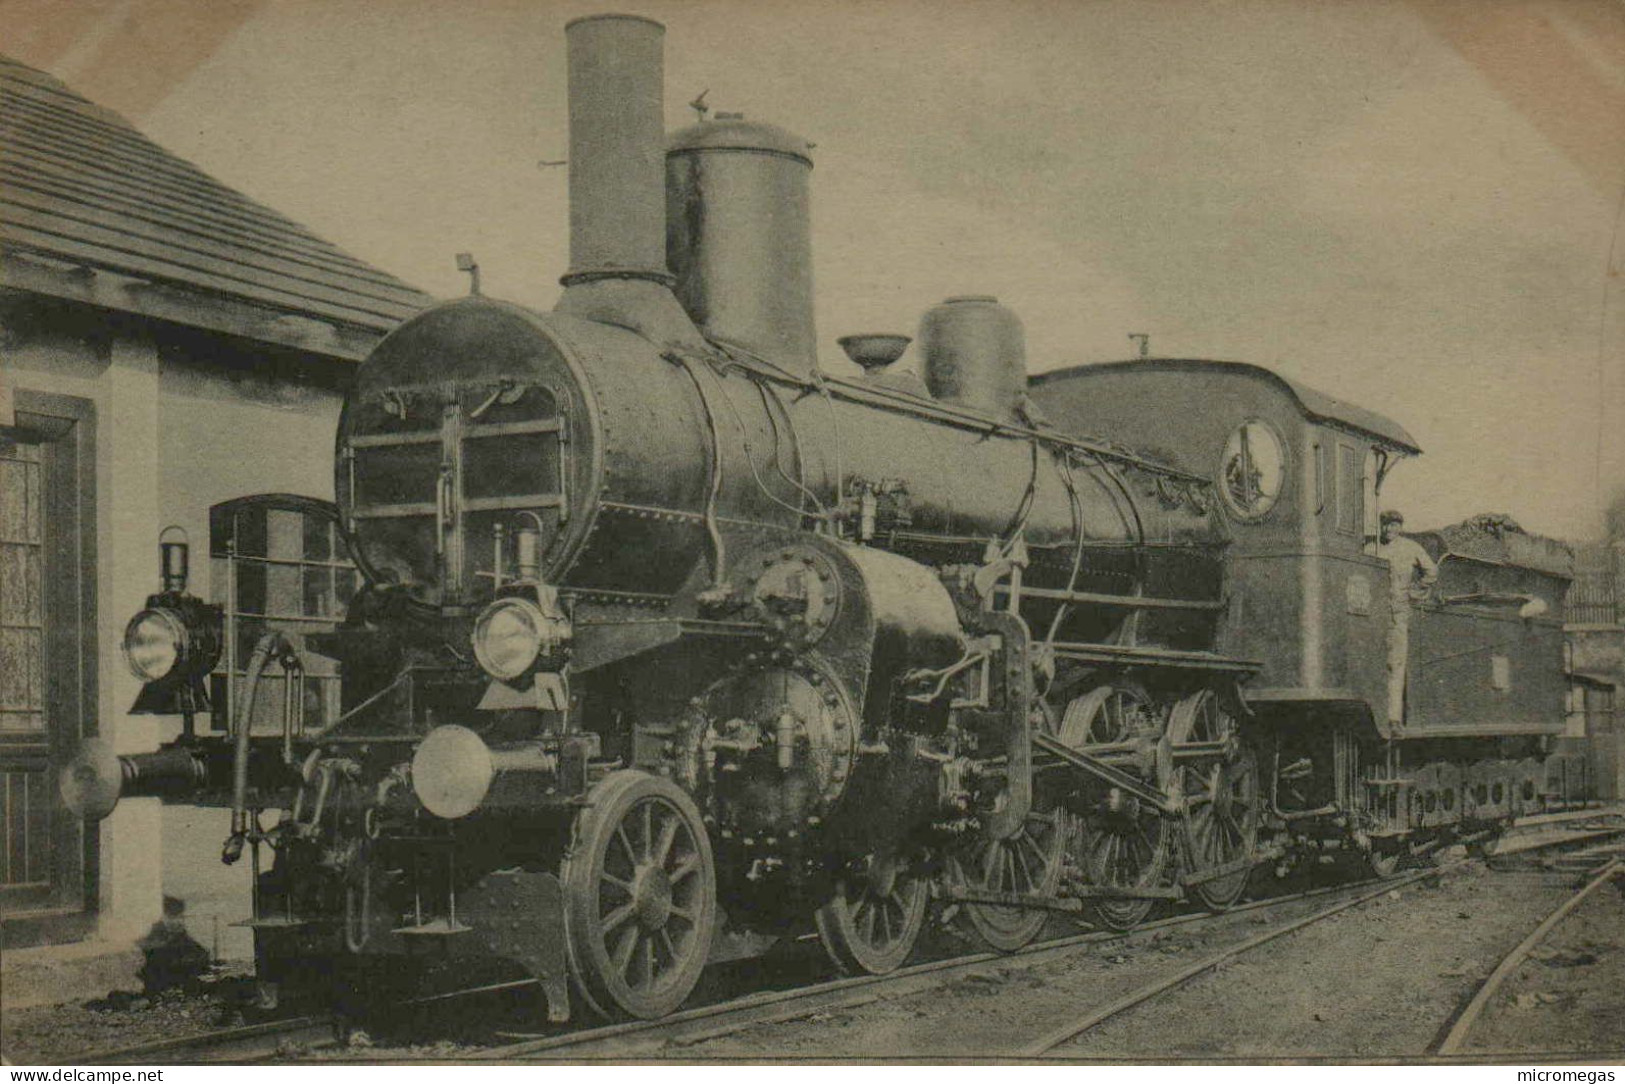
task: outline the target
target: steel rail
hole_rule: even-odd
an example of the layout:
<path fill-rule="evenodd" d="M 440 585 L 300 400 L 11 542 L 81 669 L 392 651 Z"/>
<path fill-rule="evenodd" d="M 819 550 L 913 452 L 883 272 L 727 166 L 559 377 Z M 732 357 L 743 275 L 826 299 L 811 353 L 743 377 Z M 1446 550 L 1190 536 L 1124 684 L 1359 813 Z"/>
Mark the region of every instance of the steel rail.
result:
<path fill-rule="evenodd" d="M 162 1055 L 204 1050 L 224 1053 L 246 1044 L 261 1057 L 272 1056 L 285 1045 L 297 1041 L 294 1037 L 303 1034 L 316 1041 L 332 1039 L 333 1019 L 326 1015 L 300 1017 L 276 1021 L 268 1021 L 226 1029 L 167 1038 L 151 1042 L 92 1052 L 49 1062 L 56 1065 L 115 1065 L 151 1063 Z M 194 1064 L 177 1060 L 176 1064 Z"/>
<path fill-rule="evenodd" d="M 1420 870 L 1382 883 L 1381 887 L 1340 902 L 1333 906 L 1231 946 L 1168 977 L 1141 988 L 1083 1017 L 1049 1033 L 1021 1050 L 1022 1058 L 1038 1058 L 1092 1029 L 1105 1021 L 1166 991 L 1189 981 L 1244 953 L 1397 889 L 1457 867 L 1470 860 L 1462 859 L 1433 869 Z"/>
<path fill-rule="evenodd" d="M 883 975 L 858 976 L 790 989 L 771 991 L 680 1011 L 659 1020 L 623 1022 L 491 1047 L 465 1055 L 471 1060 L 513 1058 L 652 1033 L 664 1029 L 682 1029 L 702 1021 L 719 1022 L 732 1013 L 740 1019 L 710 1031 L 719 1035 L 757 1023 L 793 1019 L 828 1007 L 847 1007 L 877 998 L 876 987 L 897 986 L 918 978 L 923 988 L 987 964 L 1015 960 L 1031 963 L 1067 956 L 1093 945 L 1117 943 L 1147 932 L 1208 921 L 1227 915 L 1278 906 L 1373 885 L 1382 885 L 1373 896 L 1452 867 L 1448 866 L 1418 871 L 1407 879 L 1367 880 L 1316 887 L 1302 892 L 1249 901 L 1219 913 L 1197 911 L 1166 917 L 1125 931 L 1093 930 L 1037 943 L 1013 953 L 983 952 L 914 965 Z M 189 1035 L 78 1055 L 54 1064 L 128 1064 L 186 1050 L 218 1052 L 247 1045 L 252 1049 L 247 1060 L 265 1060 L 294 1042 L 333 1046 L 333 1016 L 305 1016 Z M 534 985 L 531 979 L 424 995 L 402 1001 L 401 1007 L 449 1000 Z M 1511 826 L 1513 832 L 1541 826 L 1544 821 L 1615 815 L 1617 810 L 1603 809 L 1577 815 L 1538 816 Z M 1533 840 L 1497 851 L 1500 857 L 1560 845 L 1573 840 L 1573 836 Z M 209 1063 L 232 1063 L 216 1055 Z"/>
<path fill-rule="evenodd" d="M 681 1011 L 657 1020 L 630 1021 L 489 1048 L 469 1057 L 486 1061 L 541 1056 L 582 1057 L 582 1048 L 603 1044 L 609 1048 L 593 1056 L 598 1059 L 626 1056 L 626 1043 L 653 1036 L 692 1043 L 728 1034 L 756 1024 L 782 1022 L 832 1008 L 846 1008 L 939 986 L 945 981 L 988 965 L 1016 961 L 1028 965 L 1072 955 L 1097 945 L 1119 943 L 1148 932 L 1218 919 L 1228 915 L 1283 905 L 1381 883 L 1383 892 L 1406 881 L 1398 880 L 1376 882 L 1371 880 L 1319 887 L 1296 893 L 1253 901 L 1219 912 L 1199 911 L 1172 916 L 1125 931 L 1093 930 L 1031 945 L 1012 953 L 983 952 L 913 965 L 886 974 L 849 977 L 786 990 L 776 990 Z M 1427 869 L 1413 875 L 1417 879 L 1438 874 L 1440 869 Z"/>
<path fill-rule="evenodd" d="M 1503 983 L 1520 967 L 1531 951 L 1550 934 L 1553 929 L 1585 899 L 1625 868 L 1625 859 L 1613 858 L 1588 882 L 1553 911 L 1521 942 L 1505 957 L 1479 988 L 1435 1051 L 1439 1055 L 1453 1055 L 1461 1051 L 1471 1030 Z"/>

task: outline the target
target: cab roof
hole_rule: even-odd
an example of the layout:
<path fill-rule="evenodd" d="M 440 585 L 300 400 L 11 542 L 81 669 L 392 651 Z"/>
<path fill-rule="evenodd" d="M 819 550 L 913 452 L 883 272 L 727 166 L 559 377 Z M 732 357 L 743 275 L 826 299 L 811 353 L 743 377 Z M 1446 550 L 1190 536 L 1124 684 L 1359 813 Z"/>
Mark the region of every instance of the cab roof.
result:
<path fill-rule="evenodd" d="M 1199 359 L 1145 358 L 1071 366 L 1034 375 L 1029 380 L 1030 385 L 1043 385 L 1112 372 L 1223 372 L 1260 379 L 1275 384 L 1289 395 L 1303 414 L 1312 420 L 1353 430 L 1406 454 L 1420 454 L 1420 446 L 1402 426 L 1377 412 L 1351 404 L 1260 366 L 1243 362 Z"/>

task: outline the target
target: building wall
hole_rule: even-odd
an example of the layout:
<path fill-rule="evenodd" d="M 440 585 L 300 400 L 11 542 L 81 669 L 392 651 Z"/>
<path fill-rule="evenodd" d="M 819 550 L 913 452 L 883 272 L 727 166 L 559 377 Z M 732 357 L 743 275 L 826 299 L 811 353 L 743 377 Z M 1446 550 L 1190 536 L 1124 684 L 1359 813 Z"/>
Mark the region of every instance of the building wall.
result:
<path fill-rule="evenodd" d="M 13 388 L 80 397 L 95 403 L 97 422 L 97 478 L 99 727 L 121 753 L 147 751 L 180 732 L 180 720 L 127 714 L 141 686 L 124 665 L 119 649 L 125 624 L 157 587 L 157 536 L 170 523 L 184 527 L 192 541 L 192 593 L 211 598 L 208 528 L 209 505 L 249 493 L 280 490 L 331 499 L 333 440 L 341 397 L 334 378 L 318 385 L 289 383 L 285 364 L 256 366 L 222 343 L 221 356 L 233 358 L 231 365 L 214 367 L 199 349 L 171 350 L 164 336 L 135 321 L 106 324 L 85 319 L 38 319 L 13 308 L 0 329 L 0 381 Z M 185 903 L 189 928 L 203 945 L 212 945 L 217 924 L 227 956 L 247 952 L 247 933 L 228 924 L 248 916 L 248 861 L 227 869 L 218 860 L 229 816 L 224 811 L 160 806 L 156 799 L 125 800 L 101 826 L 100 935 L 114 940 L 139 936 L 161 917 L 164 895 Z"/>
<path fill-rule="evenodd" d="M 210 506 L 254 492 L 289 492 L 330 500 L 333 495 L 333 448 L 341 398 L 336 391 L 280 382 L 262 373 L 219 373 L 182 361 L 168 361 L 160 370 L 160 427 L 163 437 L 157 488 L 166 523 L 182 525 L 192 542 L 191 592 L 204 599 L 223 601 L 225 586 L 212 583 L 213 562 L 208 559 Z M 227 958 L 252 958 L 251 931 L 231 924 L 250 917 L 250 864 L 246 854 L 235 866 L 223 866 L 218 857 L 229 830 L 228 810 L 176 805 L 163 809 L 163 893 L 184 903 L 186 924 L 194 940 Z M 179 719 L 163 719 L 165 740 L 180 734 Z M 157 556 L 154 536 L 150 555 L 155 578 Z M 276 822 L 275 812 L 267 814 L 267 824 Z"/>
<path fill-rule="evenodd" d="M 1625 713 L 1618 707 L 1625 698 L 1625 626 L 1570 627 L 1567 632 L 1571 648 L 1571 667 L 1574 672 L 1612 683 L 1615 688 L 1615 709 L 1611 720 L 1600 720 L 1594 726 L 1605 733 L 1591 733 L 1591 756 L 1599 797 L 1614 800 L 1625 798 Z"/>

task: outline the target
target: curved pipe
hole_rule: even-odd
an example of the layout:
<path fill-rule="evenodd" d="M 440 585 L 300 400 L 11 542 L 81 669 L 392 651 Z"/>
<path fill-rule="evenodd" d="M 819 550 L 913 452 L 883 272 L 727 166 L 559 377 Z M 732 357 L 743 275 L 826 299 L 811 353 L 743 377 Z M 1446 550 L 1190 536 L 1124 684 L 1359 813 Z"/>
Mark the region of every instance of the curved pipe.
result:
<path fill-rule="evenodd" d="M 261 636 L 251 654 L 246 671 L 244 692 L 239 701 L 234 734 L 231 830 L 234 838 L 245 834 L 247 830 L 247 798 L 251 725 L 253 708 L 260 679 L 273 653 L 287 657 L 296 657 L 296 653 L 282 632 L 272 630 Z"/>

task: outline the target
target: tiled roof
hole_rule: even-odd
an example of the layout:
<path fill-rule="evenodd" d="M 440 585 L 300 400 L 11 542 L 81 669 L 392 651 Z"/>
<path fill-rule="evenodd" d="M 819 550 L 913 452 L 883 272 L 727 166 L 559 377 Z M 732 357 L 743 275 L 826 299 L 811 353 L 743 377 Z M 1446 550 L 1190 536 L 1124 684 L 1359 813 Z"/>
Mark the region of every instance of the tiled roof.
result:
<path fill-rule="evenodd" d="M 386 331 L 433 301 L 426 294 L 334 247 L 294 221 L 242 195 L 157 145 L 119 115 L 90 102 L 50 75 L 0 55 L 0 244 L 8 253 L 28 252 L 369 330 Z"/>

